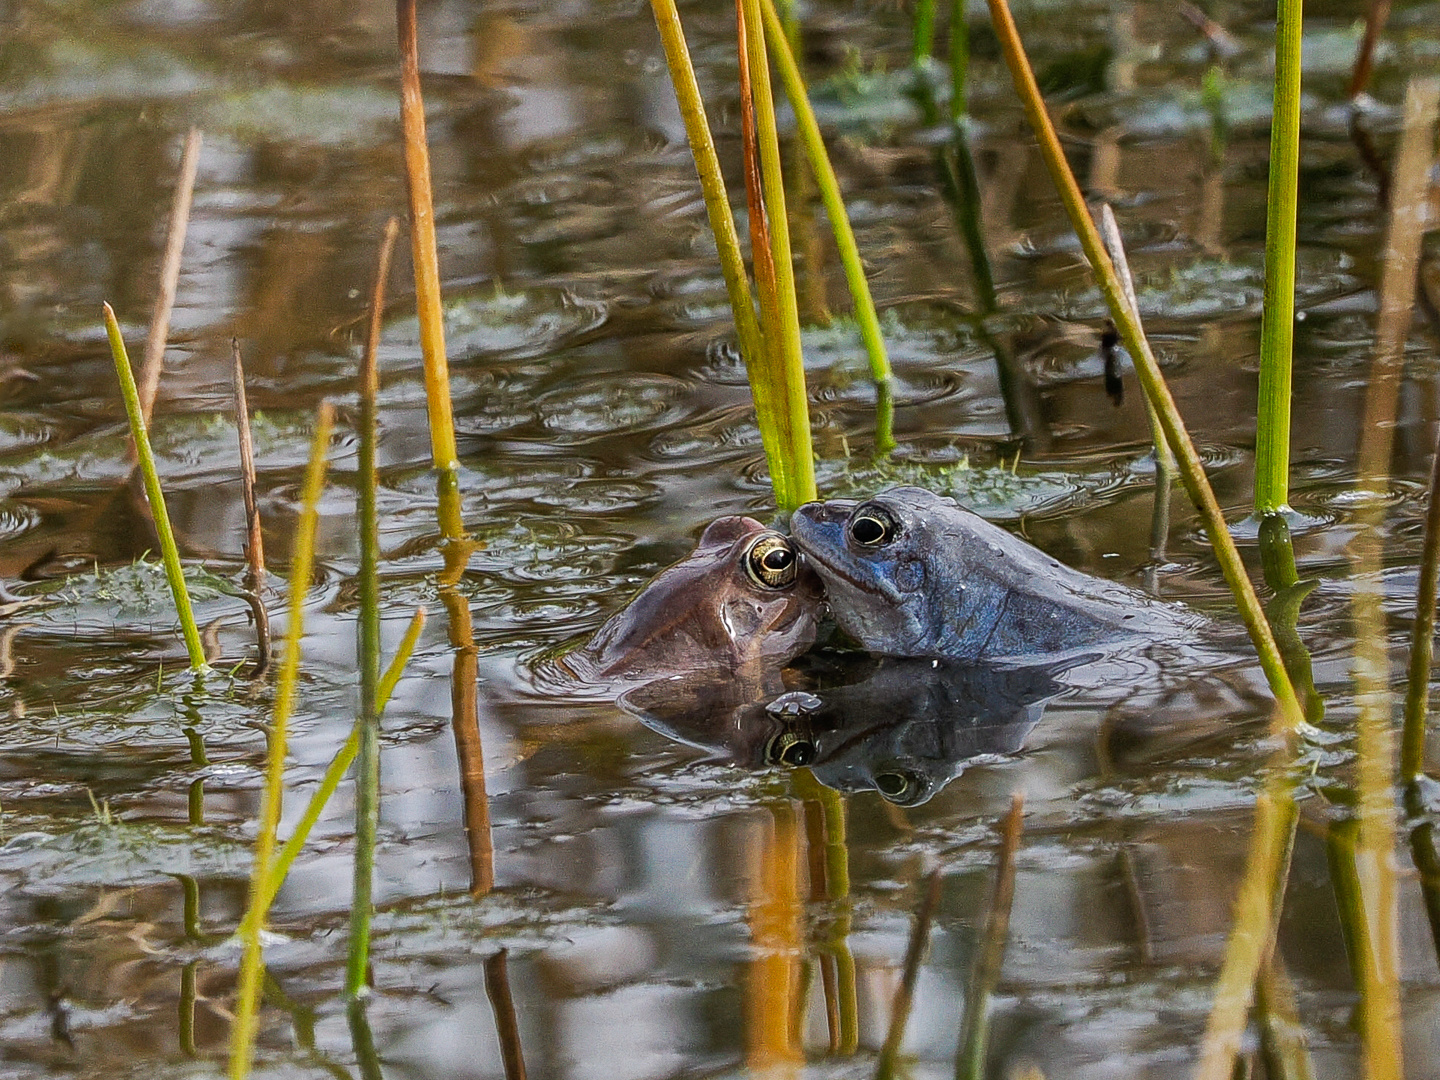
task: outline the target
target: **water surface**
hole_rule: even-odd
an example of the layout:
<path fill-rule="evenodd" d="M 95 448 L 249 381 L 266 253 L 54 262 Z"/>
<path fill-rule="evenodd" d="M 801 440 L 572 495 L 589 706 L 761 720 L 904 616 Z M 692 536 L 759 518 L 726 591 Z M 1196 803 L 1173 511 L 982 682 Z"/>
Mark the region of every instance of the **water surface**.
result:
<path fill-rule="evenodd" d="M 772 514 L 769 485 L 695 179 L 647 5 L 604 2 L 482 4 L 422 3 L 421 37 L 466 524 L 481 542 L 461 581 L 477 647 L 476 721 L 457 725 L 408 259 L 398 259 L 381 360 L 383 611 L 387 654 L 420 603 L 433 617 L 385 716 L 371 1026 L 385 1075 L 421 1079 L 502 1076 L 493 992 L 502 950 L 529 1076 L 615 1079 L 734 1075 L 775 1062 L 807 1077 L 872 1075 L 925 876 L 941 870 L 942 895 L 902 1053 L 912 1077 L 949 1077 L 1011 792 L 1027 797 L 1008 947 L 992 1004 L 991 1076 L 1034 1064 L 1051 1077 L 1178 1076 L 1194 1058 L 1222 953 L 1267 745 L 1268 694 L 1238 632 L 1209 664 L 1145 672 L 1102 693 L 1062 686 L 1037 721 L 907 807 L 818 769 L 845 789 L 847 896 L 824 869 L 827 834 L 817 795 L 790 774 L 649 728 L 613 704 L 531 693 L 527 659 L 592 630 L 720 513 Z M 206 135 L 154 439 L 176 523 L 227 671 L 252 648 L 238 598 L 243 520 L 229 407 L 229 336 L 240 336 L 249 374 L 268 556 L 284 567 L 315 405 L 340 403 L 292 744 L 286 835 L 353 718 L 355 703 L 354 378 L 379 229 L 403 204 L 392 8 L 379 3 L 11 2 L 0 78 L 0 579 L 36 604 L 6 617 L 0 736 L 0 1077 L 209 1075 L 222 1067 L 231 1003 L 272 688 L 233 675 L 195 690 L 126 477 L 124 422 L 98 316 L 109 299 L 137 343 L 148 317 L 181 135 L 193 123 Z M 823 2 L 805 8 L 806 62 L 886 328 L 898 381 L 894 455 L 875 458 L 873 397 L 832 250 L 822 238 L 807 307 L 838 316 L 805 337 L 822 492 L 844 496 L 917 481 L 952 495 L 1074 565 L 1227 618 L 1227 593 L 1184 496 L 1172 495 L 1163 557 L 1151 551 L 1155 478 L 1133 375 L 1118 406 L 1104 393 L 1097 343 L 1104 315 L 977 8 L 973 13 L 972 142 L 996 303 L 983 295 L 935 168 L 936 131 L 908 93 L 909 16 L 892 5 Z M 1212 11 L 1242 43 L 1220 96 L 1227 138 L 1215 156 L 1203 42 L 1169 4 L 1032 3 L 1017 13 L 1083 184 L 1117 205 L 1149 330 L 1228 514 L 1238 522 L 1250 505 L 1273 9 L 1243 2 Z M 1358 33 L 1351 7 L 1324 3 L 1307 14 L 1293 502 L 1322 524 L 1295 539 L 1300 574 L 1319 579 L 1300 616 L 1328 713 L 1311 750 L 1317 774 L 1344 784 L 1353 758 L 1352 595 L 1380 590 L 1397 661 L 1410 625 L 1436 399 L 1433 337 L 1419 318 L 1409 340 L 1380 568 L 1352 576 L 1356 464 L 1387 214 L 1351 137 L 1343 90 Z M 351 875 L 352 790 L 345 784 L 276 901 L 257 1070 L 287 1077 L 360 1074 L 340 995 Z M 1307 796 L 1279 942 L 1321 1076 L 1352 1076 L 1359 1067 L 1355 998 L 1325 847 L 1336 806 Z M 1400 908 L 1408 1076 L 1435 1076 L 1440 973 L 1408 857 L 1402 853 Z M 1440 4 L 1396 3 L 1363 124 L 1388 162 L 1406 79 L 1440 61 Z M 688 5 L 683 13 L 733 180 L 737 130 L 729 9 Z M 853 958 L 857 1051 L 843 1054 L 836 1011 L 846 954 Z M 1026 377 L 1025 423 L 1001 394 L 996 345 Z"/>

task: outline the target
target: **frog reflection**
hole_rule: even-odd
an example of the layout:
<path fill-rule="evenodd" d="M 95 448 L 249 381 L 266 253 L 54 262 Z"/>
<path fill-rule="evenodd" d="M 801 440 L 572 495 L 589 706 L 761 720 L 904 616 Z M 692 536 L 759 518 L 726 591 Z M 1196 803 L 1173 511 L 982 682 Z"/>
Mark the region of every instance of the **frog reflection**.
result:
<path fill-rule="evenodd" d="M 1058 666 L 982 666 L 927 659 L 868 660 L 861 680 L 838 685 L 825 685 L 832 676 L 822 675 L 811 689 L 785 689 L 777 676 L 770 681 L 771 698 L 755 701 L 754 689 L 721 680 L 667 679 L 633 688 L 619 698 L 622 706 L 668 737 L 713 751 L 720 757 L 749 768 L 808 766 L 823 784 L 844 792 L 874 789 L 889 801 L 910 807 L 927 801 L 962 772 L 967 762 L 981 756 L 1015 754 L 1041 718 L 1046 703 L 1061 691 Z"/>
<path fill-rule="evenodd" d="M 796 511 L 791 525 L 795 542 L 824 582 L 829 607 L 839 625 L 867 650 L 884 655 L 968 660 L 1031 656 L 1054 656 L 1128 639 L 1186 637 L 1204 622 L 1178 605 L 1162 603 L 1124 585 L 1082 574 L 945 498 L 920 488 L 900 486 L 860 503 L 847 500 L 807 503 Z"/>
<path fill-rule="evenodd" d="M 748 517 L 720 517 L 705 529 L 694 552 L 655 576 L 629 604 L 609 619 L 587 643 L 558 661 L 568 675 L 582 682 L 627 684 L 706 670 L 727 675 L 778 667 L 804 652 L 814 642 L 823 599 L 818 578 L 802 563 L 789 538 Z"/>

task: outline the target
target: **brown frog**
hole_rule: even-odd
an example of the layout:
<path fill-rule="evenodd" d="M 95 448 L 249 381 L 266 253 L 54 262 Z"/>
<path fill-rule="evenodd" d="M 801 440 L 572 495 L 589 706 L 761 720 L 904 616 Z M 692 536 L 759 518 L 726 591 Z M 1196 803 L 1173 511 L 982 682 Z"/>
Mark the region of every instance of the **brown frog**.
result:
<path fill-rule="evenodd" d="M 820 580 L 803 562 L 789 538 L 748 517 L 727 516 L 707 526 L 692 554 L 656 575 L 628 605 L 609 619 L 586 644 L 558 661 L 570 675 L 584 682 L 640 683 L 701 670 L 729 672 L 781 666 L 807 649 L 814 641 L 823 604 Z"/>

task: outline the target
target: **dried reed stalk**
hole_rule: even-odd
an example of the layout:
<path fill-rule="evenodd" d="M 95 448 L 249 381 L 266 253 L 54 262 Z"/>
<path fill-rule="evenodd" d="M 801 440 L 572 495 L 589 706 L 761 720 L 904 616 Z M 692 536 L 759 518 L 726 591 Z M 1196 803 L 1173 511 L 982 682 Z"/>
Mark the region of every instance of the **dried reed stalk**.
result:
<path fill-rule="evenodd" d="M 162 258 L 159 288 L 153 310 L 137 385 L 147 427 L 151 421 L 161 373 L 171 317 L 177 289 L 183 249 L 188 227 L 202 138 L 201 130 L 192 126 L 186 136 L 168 224 L 166 244 Z"/>
<path fill-rule="evenodd" d="M 247 562 L 246 592 L 245 598 L 251 609 L 256 629 L 258 655 L 251 677 L 260 678 L 265 674 L 271 662 L 271 634 L 267 611 L 261 596 L 266 574 L 262 531 L 256 496 L 256 479 L 252 436 L 241 353 L 238 339 L 231 338 L 234 406 L 240 457 L 243 501 L 246 519 L 246 539 L 244 551 Z"/>

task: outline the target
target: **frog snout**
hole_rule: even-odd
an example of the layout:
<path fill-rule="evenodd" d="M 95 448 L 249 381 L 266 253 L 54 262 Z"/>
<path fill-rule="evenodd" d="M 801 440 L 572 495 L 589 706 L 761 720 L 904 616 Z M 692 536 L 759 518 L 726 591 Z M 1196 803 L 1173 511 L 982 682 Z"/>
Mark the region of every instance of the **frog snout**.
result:
<path fill-rule="evenodd" d="M 840 540 L 842 527 L 849 517 L 850 507 L 830 503 L 812 502 L 801 505 L 793 514 L 790 525 L 791 535 L 802 550 L 813 552 L 818 546 L 835 544 Z"/>

